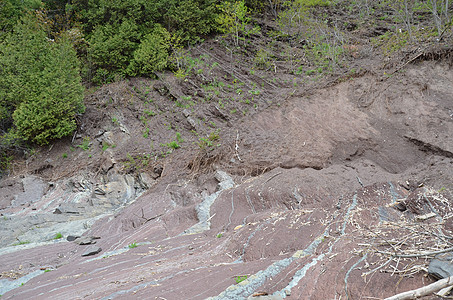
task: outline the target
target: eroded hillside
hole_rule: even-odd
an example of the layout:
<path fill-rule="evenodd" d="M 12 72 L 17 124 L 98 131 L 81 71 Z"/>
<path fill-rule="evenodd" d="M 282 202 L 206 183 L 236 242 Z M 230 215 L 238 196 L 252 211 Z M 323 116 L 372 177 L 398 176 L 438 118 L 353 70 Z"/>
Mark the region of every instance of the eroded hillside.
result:
<path fill-rule="evenodd" d="M 268 37 L 277 24 L 263 20 L 261 33 L 250 36 L 250 42 L 238 51 L 228 53 L 227 38 L 212 39 L 187 50 L 184 76 L 168 72 L 156 73 L 158 79 L 132 78 L 89 90 L 85 99 L 86 113 L 78 119 L 78 128 L 74 136 L 38 149 L 27 158 L 13 163 L 10 176 L 1 180 L 0 294 L 6 299 L 248 299 L 380 299 L 435 282 L 427 273 L 433 256 L 451 251 L 453 183 L 453 77 L 451 49 L 447 41 L 433 42 L 384 58 L 381 48 L 373 48 L 367 35 L 378 36 L 382 23 L 368 29 L 350 27 L 350 43 L 340 46 L 346 50 L 330 69 L 318 71 L 319 63 L 304 57 L 300 43 Z M 337 11 L 330 15 L 350 19 Z M 284 57 L 285 53 L 293 54 L 295 61 Z"/>

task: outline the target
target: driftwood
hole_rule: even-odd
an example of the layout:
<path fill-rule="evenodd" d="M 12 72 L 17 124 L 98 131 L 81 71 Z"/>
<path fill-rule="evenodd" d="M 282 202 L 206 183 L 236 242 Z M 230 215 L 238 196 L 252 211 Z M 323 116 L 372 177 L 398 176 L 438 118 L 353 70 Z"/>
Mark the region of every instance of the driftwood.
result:
<path fill-rule="evenodd" d="M 385 299 L 386 300 L 397 300 L 416 299 L 420 297 L 426 296 L 439 291 L 446 287 L 453 285 L 453 276 L 450 277 L 446 278 L 445 278 L 429 285 L 413 290 L 401 293 Z"/>

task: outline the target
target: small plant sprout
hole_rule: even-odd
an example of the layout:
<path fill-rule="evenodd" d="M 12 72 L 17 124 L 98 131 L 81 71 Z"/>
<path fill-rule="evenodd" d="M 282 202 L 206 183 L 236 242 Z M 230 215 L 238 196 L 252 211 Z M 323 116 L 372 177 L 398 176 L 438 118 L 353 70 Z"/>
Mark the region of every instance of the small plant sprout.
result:
<path fill-rule="evenodd" d="M 166 144 L 166 145 L 168 148 L 177 149 L 181 147 L 176 141 L 173 141 Z"/>
<path fill-rule="evenodd" d="M 178 131 L 176 134 L 176 141 L 179 143 L 185 142 L 184 141 L 181 136 L 181 135 Z"/>
<path fill-rule="evenodd" d="M 154 116 L 158 113 L 153 112 L 155 111 L 149 110 L 144 110 L 144 113 L 151 117 L 152 116 Z"/>
<path fill-rule="evenodd" d="M 222 237 L 222 233 L 218 233 L 216 236 L 217 238 L 221 238 Z"/>
<path fill-rule="evenodd" d="M 129 243 L 128 248 L 132 249 L 138 247 L 137 243 L 135 242 L 134 242 L 130 244 Z"/>
<path fill-rule="evenodd" d="M 60 239 L 63 237 L 61 233 L 59 232 L 55 234 L 54 238 L 55 240 Z"/>
<path fill-rule="evenodd" d="M 91 142 L 89 137 L 84 137 L 82 141 L 82 144 L 78 145 L 78 147 L 85 151 L 87 151 L 90 147 Z"/>
<path fill-rule="evenodd" d="M 150 129 L 147 127 L 146 127 L 143 133 L 143 137 L 146 138 L 150 137 L 149 136 Z"/>
<path fill-rule="evenodd" d="M 28 244 L 31 242 L 29 241 L 19 241 L 19 242 L 12 245 L 13 246 L 23 245 Z"/>
<path fill-rule="evenodd" d="M 243 281 L 247 279 L 249 277 L 246 275 L 239 275 L 241 276 L 237 276 L 235 279 L 236 283 L 238 284 Z"/>

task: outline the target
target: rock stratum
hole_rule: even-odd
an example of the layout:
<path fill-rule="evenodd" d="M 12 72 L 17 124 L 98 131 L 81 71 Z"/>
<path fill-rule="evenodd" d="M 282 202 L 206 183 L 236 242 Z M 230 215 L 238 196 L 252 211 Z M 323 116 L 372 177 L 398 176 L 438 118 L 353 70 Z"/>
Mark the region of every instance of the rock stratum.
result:
<path fill-rule="evenodd" d="M 167 156 L 165 162 L 139 172 L 126 172 L 117 158 L 124 149 L 136 148 L 131 111 L 114 108 L 120 124 L 114 128 L 108 122 L 112 112 L 100 105 L 115 86 L 104 88 L 95 93 L 85 116 L 87 126 L 81 134 L 92 136 L 93 147 L 107 141 L 117 147 L 100 152 L 87 163 L 81 161 L 87 155 L 79 148 L 68 168 L 61 157 L 63 145 L 42 153 L 26 167 L 33 172 L 8 176 L 1 181 L 0 293 L 3 299 L 381 299 L 435 282 L 428 274 L 428 264 L 438 253 L 452 251 L 453 133 L 453 72 L 446 62 L 421 61 L 410 65 L 390 79 L 368 74 L 306 93 L 297 89 L 276 105 L 275 101 L 250 116 L 229 120 L 217 109 L 209 107 L 200 111 L 221 125 L 224 145 L 229 151 L 184 152 L 184 147 Z M 184 112 L 176 118 L 184 137 L 202 118 L 193 112 Z M 270 86 L 264 100 L 284 98 Z M 170 88 L 159 96 L 178 93 Z"/>

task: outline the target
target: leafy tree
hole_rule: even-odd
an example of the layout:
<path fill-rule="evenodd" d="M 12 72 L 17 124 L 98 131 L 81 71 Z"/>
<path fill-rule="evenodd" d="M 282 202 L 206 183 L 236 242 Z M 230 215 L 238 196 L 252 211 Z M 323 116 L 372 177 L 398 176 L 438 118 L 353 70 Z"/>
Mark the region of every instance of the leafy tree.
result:
<path fill-rule="evenodd" d="M 170 45 L 170 35 L 165 28 L 158 24 L 157 23 L 152 33 L 145 36 L 142 40 L 138 48 L 134 53 L 134 58 L 129 67 L 128 70 L 129 75 L 133 76 L 140 75 L 149 75 L 153 72 L 162 70 L 167 67 L 169 53 L 168 52 Z"/>
<path fill-rule="evenodd" d="M 221 12 L 217 18 L 217 21 L 220 26 L 220 31 L 232 35 L 235 45 L 239 47 L 240 34 L 247 34 L 247 26 L 251 20 L 250 16 L 250 12 L 243 0 L 234 2 L 226 1 L 221 3 L 223 4 L 218 5 L 218 8 Z"/>
<path fill-rule="evenodd" d="M 136 24 L 127 20 L 122 23 L 113 25 L 110 24 L 98 26 L 89 39 L 90 46 L 88 56 L 88 58 L 96 72 L 92 79 L 94 82 L 103 83 L 112 81 L 116 75 L 122 76 L 126 75 L 126 70 L 132 57 L 134 52 L 138 47 L 141 35 Z"/>
<path fill-rule="evenodd" d="M 162 65 L 166 65 L 168 46 L 162 47 L 166 42 L 165 34 L 162 30 L 157 34 L 155 24 L 161 24 L 161 28 L 165 28 L 167 32 L 178 39 L 180 43 L 185 45 L 197 42 L 201 36 L 205 36 L 216 30 L 216 0 L 131 0 L 127 1 L 117 0 L 74 0 L 71 6 L 73 10 L 79 12 L 80 16 L 79 20 L 89 43 L 87 62 L 91 69 L 88 76 L 89 80 L 99 83 L 113 81 L 117 76 L 148 74 L 155 70 L 161 69 Z M 143 61 L 148 57 L 157 57 L 156 54 L 165 61 L 151 68 L 151 63 Z M 156 41 L 156 46 L 151 46 L 151 40 Z M 145 64 L 139 67 L 139 62 Z"/>
<path fill-rule="evenodd" d="M 0 100 L 2 132 L 8 131 L 8 136 L 3 135 L 2 138 L 13 137 L 40 144 L 47 144 L 53 139 L 59 138 L 71 134 L 76 128 L 75 118 L 77 113 L 83 112 L 83 88 L 80 78 L 76 53 L 68 39 L 63 36 L 55 41 L 47 38 L 45 25 L 39 22 L 35 15 L 27 15 L 14 27 L 14 32 L 7 37 L 0 47 Z"/>
<path fill-rule="evenodd" d="M 216 1 L 212 0 L 172 0 L 167 2 L 169 2 L 168 11 L 164 13 L 161 20 L 157 19 L 156 22 L 161 22 L 172 35 L 180 37 L 181 43 L 192 44 L 198 42 L 201 36 L 205 36 L 217 30 L 217 22 L 216 24 L 217 9 L 215 5 Z"/>
<path fill-rule="evenodd" d="M 4 36 L 5 38 L 5 34 L 11 32 L 18 21 L 27 11 L 35 10 L 42 7 L 42 2 L 38 0 L 0 0 L 0 42 Z"/>

